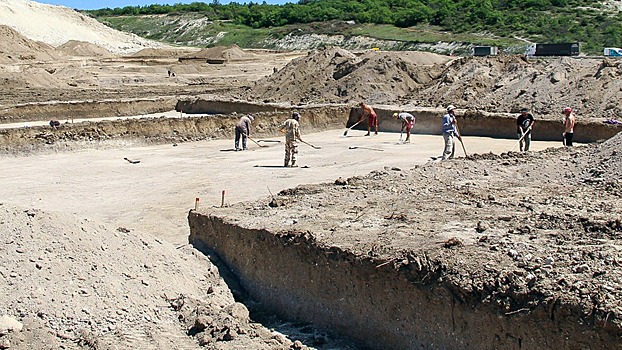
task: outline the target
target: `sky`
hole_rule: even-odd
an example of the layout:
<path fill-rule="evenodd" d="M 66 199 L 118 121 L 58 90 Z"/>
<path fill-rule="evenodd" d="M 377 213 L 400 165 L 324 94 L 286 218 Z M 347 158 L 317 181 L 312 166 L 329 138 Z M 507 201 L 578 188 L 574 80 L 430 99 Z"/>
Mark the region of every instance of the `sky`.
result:
<path fill-rule="evenodd" d="M 200 2 L 211 3 L 213 0 L 172 0 L 170 1 L 162 0 L 87 0 L 36 0 L 34 1 L 47 4 L 59 5 L 82 10 L 99 9 L 108 7 L 109 8 L 131 6 L 135 6 L 139 5 L 142 6 L 153 4 L 168 4 L 185 3 Z M 297 0 L 266 0 L 266 3 L 271 4 L 283 4 L 287 2 L 292 2 L 296 4 Z M 219 0 L 222 5 L 232 1 L 227 0 Z M 236 3 L 245 3 L 250 1 L 244 0 L 237 0 Z M 254 0 L 255 3 L 262 3 L 264 0 Z"/>

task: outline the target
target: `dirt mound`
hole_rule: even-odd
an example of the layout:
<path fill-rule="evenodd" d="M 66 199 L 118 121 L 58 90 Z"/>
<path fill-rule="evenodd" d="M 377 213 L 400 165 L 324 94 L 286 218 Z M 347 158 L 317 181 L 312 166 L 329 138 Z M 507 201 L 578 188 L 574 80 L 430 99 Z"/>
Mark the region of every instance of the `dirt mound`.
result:
<path fill-rule="evenodd" d="M 10 26 L 28 38 L 46 43 L 56 47 L 70 40 L 78 40 L 92 43 L 116 53 L 123 53 L 134 52 L 146 47 L 162 47 L 162 44 L 144 39 L 132 34 L 124 33 L 110 28 L 94 19 L 84 15 L 77 11 L 66 7 L 43 4 L 28 0 L 1 0 L 0 5 L 0 23 Z M 9 42 L 3 38 L 0 42 Z"/>
<path fill-rule="evenodd" d="M 243 305 L 236 303 L 214 266 L 201 254 L 190 248 L 180 250 L 169 244 L 144 233 L 137 234 L 123 227 L 112 229 L 95 222 L 66 215 L 13 207 L 0 203 L 0 220 L 4 228 L 0 232 L 0 282 L 3 287 L 0 291 L 0 309 L 4 315 L 24 324 L 23 331 L 6 335 L 0 333 L 0 341 L 10 343 L 11 349 L 78 348 L 85 346 L 101 349 L 114 348 L 171 348 L 184 349 L 199 348 L 197 341 L 187 334 L 195 335 L 201 344 L 216 346 L 220 349 L 241 348 L 270 348 L 263 340 L 273 337 L 269 332 L 249 323 L 248 312 Z"/>
<path fill-rule="evenodd" d="M 582 174 L 585 181 L 599 183 L 617 182 L 622 185 L 619 179 L 622 172 L 622 161 L 620 157 L 622 154 L 622 133 L 618 133 L 617 135 L 602 143 L 596 146 L 594 150 L 586 154 L 581 157 L 581 162 L 583 166 Z"/>
<path fill-rule="evenodd" d="M 529 59 L 519 56 L 501 56 L 483 58 L 473 57 L 456 60 L 444 73 L 440 79 L 413 94 L 410 98 L 420 105 L 433 106 L 444 106 L 450 103 L 464 108 L 481 109 L 491 111 L 506 111 L 517 112 L 523 106 L 530 107 L 536 117 L 559 118 L 563 107 L 568 106 L 573 107 L 580 116 L 616 118 L 622 111 L 616 91 L 622 90 L 622 63 L 605 60 L 567 58 Z"/>
<path fill-rule="evenodd" d="M 228 61 L 248 59 L 255 56 L 253 53 L 245 51 L 241 49 L 236 45 L 233 45 L 229 47 L 224 46 L 220 46 L 204 49 L 196 53 L 185 56 L 185 58 L 199 59 L 222 60 Z"/>
<path fill-rule="evenodd" d="M 62 81 L 71 86 L 84 85 L 88 85 L 95 86 L 99 84 L 98 80 L 96 75 L 85 70 L 78 66 L 70 65 L 57 68 L 49 68 L 45 70 L 56 78 Z"/>
<path fill-rule="evenodd" d="M 143 57 L 166 58 L 173 58 L 191 55 L 200 50 L 196 49 L 176 49 L 170 48 L 172 49 L 166 48 L 145 48 L 131 55 L 131 56 L 136 57 Z"/>
<path fill-rule="evenodd" d="M 4 64 L 17 62 L 28 61 L 54 60 L 58 57 L 49 46 L 43 45 L 25 37 L 12 28 L 5 25 L 0 25 L 0 63 L 4 63 Z"/>
<path fill-rule="evenodd" d="M 67 81 L 58 78 L 45 69 L 28 66 L 0 66 L 0 81 L 5 89 L 24 88 L 39 88 L 46 89 L 51 88 L 68 87 Z"/>
<path fill-rule="evenodd" d="M 113 54 L 110 51 L 104 48 L 94 44 L 87 42 L 75 40 L 71 40 L 57 47 L 57 50 L 61 52 L 62 54 L 72 56 L 79 56 L 94 57 L 109 56 Z"/>
<path fill-rule="evenodd" d="M 267 77 L 256 82 L 254 86 L 235 97 L 272 102 L 317 103 L 339 103 L 363 100 L 373 104 L 410 104 L 429 107 L 441 107 L 452 103 L 462 109 L 517 113 L 523 107 L 529 107 L 536 118 L 554 119 L 561 118 L 562 107 L 572 106 L 579 118 L 619 118 L 622 112 L 617 92 L 622 89 L 622 62 L 584 58 L 565 58 L 528 59 L 523 56 L 465 57 L 451 61 L 449 57 L 423 52 L 369 52 L 359 57 L 346 50 L 335 48 L 325 48 L 311 52 L 307 57 L 292 61 L 284 68 Z"/>
<path fill-rule="evenodd" d="M 294 60 L 283 69 L 268 77 L 258 81 L 254 87 L 241 97 L 272 102 L 295 102 L 340 103 L 364 100 L 379 103 L 395 102 L 406 95 L 432 81 L 443 72 L 443 64 L 448 58 L 436 54 L 422 53 L 371 52 L 359 57 L 346 50 L 332 47 L 312 51 L 308 56 Z"/>

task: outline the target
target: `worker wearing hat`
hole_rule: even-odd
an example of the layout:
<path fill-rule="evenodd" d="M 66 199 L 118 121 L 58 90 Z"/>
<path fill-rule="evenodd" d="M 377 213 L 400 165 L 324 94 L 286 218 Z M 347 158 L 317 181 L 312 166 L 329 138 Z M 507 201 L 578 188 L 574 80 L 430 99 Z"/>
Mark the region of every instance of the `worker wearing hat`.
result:
<path fill-rule="evenodd" d="M 564 145 L 568 147 L 573 146 L 573 142 L 574 128 L 576 121 L 576 117 L 571 107 L 566 107 L 561 111 L 564 115 L 564 124 L 565 128 L 563 134 Z"/>
<path fill-rule="evenodd" d="M 450 159 L 454 158 L 455 150 L 454 136 L 461 140 L 461 135 L 457 132 L 456 123 L 457 123 L 455 115 L 455 106 L 451 105 L 447 106 L 447 113 L 443 116 L 442 123 L 442 133 L 444 140 L 444 149 L 442 158 L 443 160 Z"/>
<path fill-rule="evenodd" d="M 293 112 L 291 118 L 287 120 L 282 124 L 280 128 L 280 132 L 285 133 L 285 152 L 284 167 L 296 167 L 297 154 L 298 154 L 297 140 L 302 141 L 300 133 L 299 122 L 301 115 L 297 112 Z M 291 165 L 289 164 L 291 159 Z"/>
<path fill-rule="evenodd" d="M 240 152 L 239 143 L 241 137 L 242 139 L 242 149 L 247 151 L 247 138 L 250 134 L 251 130 L 251 125 L 255 118 L 251 115 L 241 116 L 235 127 L 235 150 Z"/>
<path fill-rule="evenodd" d="M 523 152 L 528 152 L 530 148 L 531 134 L 533 127 L 535 121 L 533 116 L 529 112 L 529 108 L 523 108 L 520 110 L 520 114 L 517 118 L 517 135 L 519 139 L 520 151 Z"/>

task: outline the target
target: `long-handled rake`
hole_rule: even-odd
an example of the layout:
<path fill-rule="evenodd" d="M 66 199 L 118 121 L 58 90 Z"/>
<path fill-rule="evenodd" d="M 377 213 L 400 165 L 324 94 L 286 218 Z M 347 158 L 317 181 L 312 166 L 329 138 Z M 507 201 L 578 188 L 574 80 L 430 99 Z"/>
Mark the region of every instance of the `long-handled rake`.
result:
<path fill-rule="evenodd" d="M 353 128 L 359 124 L 364 120 L 362 119 L 361 119 L 350 127 L 344 132 L 343 136 L 347 136 L 348 132 Z"/>
<path fill-rule="evenodd" d="M 316 146 L 309 143 L 305 141 L 301 140 L 300 141 L 305 144 L 306 144 L 315 149 L 321 149 L 321 147 L 320 146 Z"/>

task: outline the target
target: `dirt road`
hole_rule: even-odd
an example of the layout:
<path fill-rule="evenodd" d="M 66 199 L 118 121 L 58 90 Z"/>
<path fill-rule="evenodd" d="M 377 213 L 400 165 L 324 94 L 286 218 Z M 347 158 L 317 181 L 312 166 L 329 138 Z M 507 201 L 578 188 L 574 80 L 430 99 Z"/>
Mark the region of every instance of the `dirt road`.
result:
<path fill-rule="evenodd" d="M 221 190 L 226 190 L 226 202 L 231 203 L 254 199 L 269 195 L 268 188 L 274 193 L 300 184 L 333 181 L 339 177 L 362 175 L 385 166 L 407 168 L 430 161 L 430 157 L 439 155 L 443 146 L 442 137 L 429 135 L 413 135 L 411 144 L 396 144 L 400 136 L 390 133 L 382 133 L 378 136 L 364 137 L 364 131 L 352 130 L 345 139 L 341 129 L 302 136 L 305 140 L 323 148 L 318 150 L 303 144 L 299 145 L 299 168 L 282 168 L 283 142 L 260 142 L 270 147 L 260 148 L 249 140 L 249 152 L 222 151 L 233 148 L 233 140 L 221 140 L 141 147 L 118 148 L 104 150 L 90 149 L 69 153 L 49 154 L 24 157 L 1 157 L 0 198 L 2 202 L 54 211 L 68 212 L 95 219 L 120 227 L 151 233 L 175 244 L 186 244 L 188 234 L 187 211 L 194 207 L 195 198 L 200 197 L 200 206 L 221 206 Z M 476 137 L 465 137 L 464 142 L 469 153 L 508 152 L 516 141 Z M 558 142 L 532 142 L 533 151 L 561 146 Z M 139 164 L 132 164 L 123 159 L 140 160 Z M 463 153 L 458 145 L 456 151 L 459 156 Z M 352 149 L 348 147 L 369 147 Z"/>

